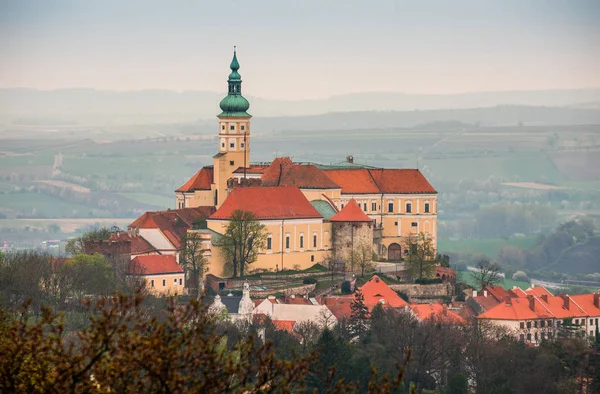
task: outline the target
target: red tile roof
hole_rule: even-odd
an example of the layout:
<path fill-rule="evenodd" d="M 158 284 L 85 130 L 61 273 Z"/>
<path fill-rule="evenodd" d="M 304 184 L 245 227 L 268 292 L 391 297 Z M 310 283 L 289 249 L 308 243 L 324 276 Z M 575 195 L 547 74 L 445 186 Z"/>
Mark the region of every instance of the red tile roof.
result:
<path fill-rule="evenodd" d="M 479 315 L 478 318 L 482 319 L 501 320 L 528 320 L 548 318 L 554 318 L 555 316 L 547 305 L 543 305 L 541 301 L 534 297 L 532 297 L 534 309 L 530 309 L 530 300 L 522 298 L 514 298 L 510 299 L 510 302 L 503 301 L 491 309 Z"/>
<path fill-rule="evenodd" d="M 159 274 L 182 273 L 184 272 L 183 268 L 177 263 L 174 255 L 148 255 L 146 256 L 138 256 L 131 260 L 129 267 L 129 274 L 138 275 L 155 275 Z"/>
<path fill-rule="evenodd" d="M 449 310 L 443 305 L 435 303 L 437 304 L 411 304 L 410 308 L 417 316 L 421 320 L 436 319 L 451 323 L 461 324 L 465 322 L 463 318 L 457 314 Z"/>
<path fill-rule="evenodd" d="M 341 211 L 329 219 L 329 221 L 336 222 L 372 222 L 373 220 L 363 212 L 354 199 L 351 199 L 344 207 Z"/>
<path fill-rule="evenodd" d="M 215 211 L 215 207 L 197 207 L 193 208 L 186 208 L 174 210 L 147 212 L 145 213 L 128 226 L 131 228 L 150 229 L 159 229 L 177 249 L 181 246 L 181 239 L 188 230 L 191 229 L 196 221 L 208 218 Z"/>
<path fill-rule="evenodd" d="M 270 166 L 266 164 L 251 164 L 250 166 L 245 169 L 247 174 L 263 174 L 265 170 Z M 239 174 L 243 174 L 244 172 L 244 167 L 238 167 L 234 172 L 234 173 Z"/>
<path fill-rule="evenodd" d="M 142 237 L 138 235 L 131 235 L 127 232 L 120 232 L 111 235 L 109 240 L 117 242 L 130 242 L 131 247 L 130 252 L 131 255 L 135 255 L 158 252 L 147 240 Z"/>
<path fill-rule="evenodd" d="M 485 290 L 499 302 L 510 296 L 509 292 L 502 287 L 500 286 L 485 286 L 479 294 L 483 296 L 484 292 Z"/>
<path fill-rule="evenodd" d="M 368 169 L 371 175 L 383 193 L 399 193 L 403 194 L 408 193 L 437 193 L 437 192 L 418 169 Z"/>
<path fill-rule="evenodd" d="M 383 301 L 383 305 L 395 308 L 403 307 L 409 304 L 405 301 L 376 275 L 374 275 L 368 282 L 363 285 L 360 289 L 364 296 L 365 304 L 370 310 Z"/>
<path fill-rule="evenodd" d="M 377 194 L 382 193 L 367 169 L 343 169 L 341 170 L 325 170 L 324 172 L 331 180 L 342 188 L 342 194 Z"/>
<path fill-rule="evenodd" d="M 490 295 L 486 296 L 482 295 L 478 295 L 480 296 L 472 297 L 475 302 L 481 306 L 484 310 L 488 310 L 491 309 L 496 306 L 501 302 L 496 299 L 496 298 Z"/>
<path fill-rule="evenodd" d="M 339 189 L 341 188 L 314 165 L 307 165 L 295 164 L 287 157 L 285 158 L 277 158 L 272 163 L 265 171 L 261 178 L 262 186 L 295 186 L 304 189 Z"/>
<path fill-rule="evenodd" d="M 525 290 L 525 293 L 529 295 L 534 295 L 538 297 L 540 297 L 543 295 L 545 295 L 549 297 L 555 296 L 544 287 L 542 286 L 538 286 L 540 287 L 530 287 L 529 289 Z"/>
<path fill-rule="evenodd" d="M 292 320 L 273 320 L 272 322 L 276 329 L 282 331 L 286 331 L 290 333 L 293 332 L 293 328 L 296 321 Z"/>
<path fill-rule="evenodd" d="M 223 204 L 210 218 L 225 220 L 230 218 L 234 211 L 239 210 L 249 211 L 255 214 L 257 219 L 287 219 L 310 218 L 321 218 L 320 215 L 305 197 L 303 193 L 296 187 L 249 187 L 234 189 L 225 200 Z"/>
<path fill-rule="evenodd" d="M 325 174 L 333 181 L 342 187 L 342 194 L 376 194 L 380 193 L 403 194 L 437 193 L 437 192 L 418 169 L 338 169 L 334 170 L 324 170 Z"/>
<path fill-rule="evenodd" d="M 320 301 L 320 303 L 326 305 L 327 307 L 338 320 L 342 320 L 344 318 L 349 318 L 351 314 L 351 304 L 354 299 L 355 298 L 351 295 L 347 296 L 343 296 L 323 297 Z"/>
<path fill-rule="evenodd" d="M 587 312 L 589 316 L 593 316 L 596 317 L 600 316 L 600 295 L 596 294 L 584 294 L 580 295 L 575 295 L 570 298 L 578 305 Z M 598 297 L 598 305 L 594 301 L 595 297 Z"/>
<path fill-rule="evenodd" d="M 191 192 L 195 190 L 210 190 L 213 182 L 214 169 L 211 165 L 211 167 L 204 167 L 188 180 L 186 183 L 176 190 L 176 192 Z"/>

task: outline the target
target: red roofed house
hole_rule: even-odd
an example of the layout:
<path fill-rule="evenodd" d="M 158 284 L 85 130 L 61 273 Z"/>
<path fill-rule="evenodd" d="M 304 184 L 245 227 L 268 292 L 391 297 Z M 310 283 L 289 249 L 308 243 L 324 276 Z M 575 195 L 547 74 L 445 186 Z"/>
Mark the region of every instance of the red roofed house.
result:
<path fill-rule="evenodd" d="M 465 320 L 457 314 L 449 310 L 444 305 L 437 303 L 432 303 L 428 304 L 410 304 L 410 310 L 416 315 L 419 320 L 423 321 L 431 319 L 435 319 L 437 321 L 441 321 L 453 324 L 464 324 Z"/>
<path fill-rule="evenodd" d="M 371 310 L 378 304 L 395 308 L 405 307 L 409 304 L 404 300 L 379 277 L 375 274 L 368 282 L 363 285 L 360 289 L 364 297 L 364 304 Z"/>
<path fill-rule="evenodd" d="M 579 327 L 581 332 L 589 336 L 594 336 L 600 315 L 600 294 L 588 294 L 573 296 L 565 295 L 555 296 L 543 287 L 533 287 L 526 290 L 526 297 L 514 297 L 506 296 L 503 301 L 478 315 L 478 319 L 491 322 L 505 327 L 511 330 L 519 340 L 538 345 L 542 340 L 555 338 L 565 319 L 570 319 L 573 324 Z M 513 289 L 512 293 L 521 295 Z"/>
<path fill-rule="evenodd" d="M 354 224 L 364 230 L 359 236 L 369 241 L 380 258 L 395 261 L 401 260 L 406 253 L 404 240 L 422 232 L 432 239 L 435 247 L 437 234 L 437 192 L 418 169 L 383 169 L 356 164 L 350 156 L 346 162 L 329 165 L 309 163 L 294 163 L 289 157 L 276 158 L 270 163 L 252 164 L 250 160 L 251 126 L 248 101 L 242 96 L 240 66 L 235 51 L 228 80 L 228 94 L 220 103 L 221 112 L 218 116 L 218 141 L 212 165 L 203 167 L 175 191 L 178 211 L 201 208 L 216 211 L 209 219 L 210 231 L 202 233 L 209 245 L 210 270 L 215 274 L 220 275 L 224 262 L 212 241 L 221 235 L 229 217 L 234 209 L 246 209 L 255 213 L 268 228 L 269 242 L 252 267 L 273 270 L 291 268 L 298 265 L 303 269 L 322 261 L 327 254 L 346 253 L 357 245 L 352 242 Z M 163 211 L 160 216 L 156 213 L 144 215 L 131 225 L 160 253 L 172 253 L 179 248 L 180 233 L 174 216 Z M 338 250 L 333 247 L 334 234 L 337 229 L 343 232 L 343 241 L 338 242 Z M 346 205 L 352 205 L 351 209 L 344 211 Z M 341 215 L 333 219 L 341 211 Z"/>
<path fill-rule="evenodd" d="M 142 281 L 144 282 L 148 291 L 156 295 L 172 295 L 184 293 L 185 280 L 183 268 L 177 263 L 174 255 L 146 255 L 136 257 L 130 261 L 129 270 L 128 274 L 131 280 Z"/>

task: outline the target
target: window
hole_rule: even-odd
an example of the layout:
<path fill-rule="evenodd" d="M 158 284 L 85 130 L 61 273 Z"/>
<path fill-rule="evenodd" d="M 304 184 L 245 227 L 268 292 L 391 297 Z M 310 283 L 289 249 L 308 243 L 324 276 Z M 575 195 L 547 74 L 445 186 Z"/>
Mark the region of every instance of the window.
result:
<path fill-rule="evenodd" d="M 524 322 L 520 322 L 520 328 L 523 329 L 525 328 L 525 323 Z"/>
<path fill-rule="evenodd" d="M 594 322 L 593 323 L 593 319 L 590 319 L 590 324 L 589 322 L 590 326 L 592 326 Z"/>
<path fill-rule="evenodd" d="M 230 161 L 229 163 L 231 167 L 232 166 L 234 165 L 234 161 Z"/>
<path fill-rule="evenodd" d="M 529 332 L 527 335 L 527 341 L 531 341 L 531 335 Z"/>
<path fill-rule="evenodd" d="M 221 143 L 221 147 L 224 148 L 225 148 L 225 143 Z"/>
<path fill-rule="evenodd" d="M 177 284 L 177 278 L 174 278 L 174 283 Z"/>
<path fill-rule="evenodd" d="M 289 249 L 290 247 L 290 236 L 288 235 L 286 235 L 286 241 L 285 246 L 286 244 L 286 249 Z"/>
<path fill-rule="evenodd" d="M 311 255 L 311 262 L 314 262 L 314 255 Z"/>
<path fill-rule="evenodd" d="M 536 321 L 534 321 L 534 327 L 537 328 L 538 326 L 538 322 Z"/>
<path fill-rule="evenodd" d="M 393 225 L 398 226 L 398 222 L 397 221 L 393 223 L 395 224 Z"/>
<path fill-rule="evenodd" d="M 179 280 L 179 284 L 181 287 L 182 283 L 182 278 L 180 278 Z"/>
<path fill-rule="evenodd" d="M 267 239 L 267 246 L 266 248 L 267 250 L 271 250 L 272 248 L 272 238 L 270 235 Z"/>
<path fill-rule="evenodd" d="M 430 203 L 426 202 L 424 205 L 424 211 L 425 213 L 429 213 L 430 211 Z"/>
<path fill-rule="evenodd" d="M 412 204 L 410 203 L 406 203 L 406 213 L 411 213 L 412 211 Z"/>
<path fill-rule="evenodd" d="M 394 206 L 393 202 L 388 202 L 388 212 L 390 213 L 394 212 Z"/>
<path fill-rule="evenodd" d="M 372 202 L 372 206 L 371 210 L 374 211 L 378 210 L 377 209 L 377 204 L 376 202 Z"/>
<path fill-rule="evenodd" d="M 235 125 L 230 125 L 230 130 L 233 131 L 235 130 Z"/>
<path fill-rule="evenodd" d="M 154 280 L 151 280 L 151 287 L 154 288 L 155 284 L 154 285 Z"/>
<path fill-rule="evenodd" d="M 366 213 L 367 209 L 367 203 L 364 203 L 363 205 L 363 209 Z"/>
<path fill-rule="evenodd" d="M 548 327 L 552 327 L 552 320 L 548 320 L 547 325 Z"/>
<path fill-rule="evenodd" d="M 542 328 L 545 327 L 545 321 L 542 320 L 540 323 L 540 325 Z"/>
<path fill-rule="evenodd" d="M 526 324 L 528 329 L 531 328 L 531 322 L 527 322 Z"/>
<path fill-rule="evenodd" d="M 344 204 L 342 202 L 341 206 L 342 210 L 344 208 Z"/>
<path fill-rule="evenodd" d="M 235 148 L 235 143 L 231 143 L 229 144 L 230 148 Z"/>
<path fill-rule="evenodd" d="M 525 338 L 525 336 L 526 335 L 522 334 L 520 336 L 520 341 L 523 342 L 524 342 Z"/>
<path fill-rule="evenodd" d="M 574 323 L 575 325 L 579 325 L 579 319 L 575 319 Z"/>
<path fill-rule="evenodd" d="M 163 287 L 166 286 L 166 279 L 163 279 L 162 281 L 162 285 Z"/>
<path fill-rule="evenodd" d="M 315 233 L 313 236 L 313 248 L 317 248 L 317 236 Z"/>
<path fill-rule="evenodd" d="M 418 226 L 417 222 L 412 222 L 411 225 L 413 227 L 417 227 Z"/>
<path fill-rule="evenodd" d="M 538 333 L 536 332 L 534 336 L 536 343 L 538 340 Z"/>
<path fill-rule="evenodd" d="M 244 131 L 245 129 L 245 125 L 241 125 L 241 130 Z"/>
<path fill-rule="evenodd" d="M 240 145 L 241 148 L 245 148 L 245 143 L 243 142 L 241 142 Z"/>
<path fill-rule="evenodd" d="M 304 247 L 304 236 L 302 235 L 300 235 L 300 240 L 299 238 L 300 244 L 300 249 L 303 249 Z"/>

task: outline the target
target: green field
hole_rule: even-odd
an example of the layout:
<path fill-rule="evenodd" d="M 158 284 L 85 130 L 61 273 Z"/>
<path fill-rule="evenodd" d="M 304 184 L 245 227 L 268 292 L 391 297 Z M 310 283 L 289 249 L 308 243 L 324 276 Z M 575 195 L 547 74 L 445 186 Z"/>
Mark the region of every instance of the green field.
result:
<path fill-rule="evenodd" d="M 108 215 L 108 212 L 88 207 L 43 194 L 31 193 L 20 193 L 18 194 L 0 194 L 0 207 L 10 210 L 18 211 L 25 215 L 36 217 L 59 218 L 82 217 L 104 217 Z"/>
<path fill-rule="evenodd" d="M 122 196 L 137 201 L 147 204 L 154 205 L 163 209 L 173 209 L 175 206 L 175 198 L 161 195 L 146 193 L 118 193 Z"/>
<path fill-rule="evenodd" d="M 525 237 L 516 237 L 505 240 L 500 238 L 482 239 L 465 239 L 457 240 L 439 239 L 437 242 L 439 252 L 443 254 L 452 252 L 456 253 L 471 254 L 482 254 L 487 256 L 492 259 L 495 259 L 502 248 L 506 246 L 512 246 L 525 249 L 530 249 L 534 247 L 538 240 L 538 236 L 529 236 Z"/>

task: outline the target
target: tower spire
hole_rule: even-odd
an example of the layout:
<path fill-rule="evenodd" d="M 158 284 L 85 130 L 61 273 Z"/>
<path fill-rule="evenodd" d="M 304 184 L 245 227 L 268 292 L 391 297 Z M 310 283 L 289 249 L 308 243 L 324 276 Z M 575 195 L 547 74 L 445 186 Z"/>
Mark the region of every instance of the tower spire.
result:
<path fill-rule="evenodd" d="M 218 116 L 236 116 L 249 117 L 250 115 L 246 112 L 249 107 L 248 101 L 242 96 L 241 87 L 242 80 L 238 71 L 240 67 L 237 57 L 237 49 L 234 45 L 234 51 L 232 60 L 230 64 L 231 72 L 228 77 L 228 94 L 220 103 L 220 107 L 223 112 Z"/>

